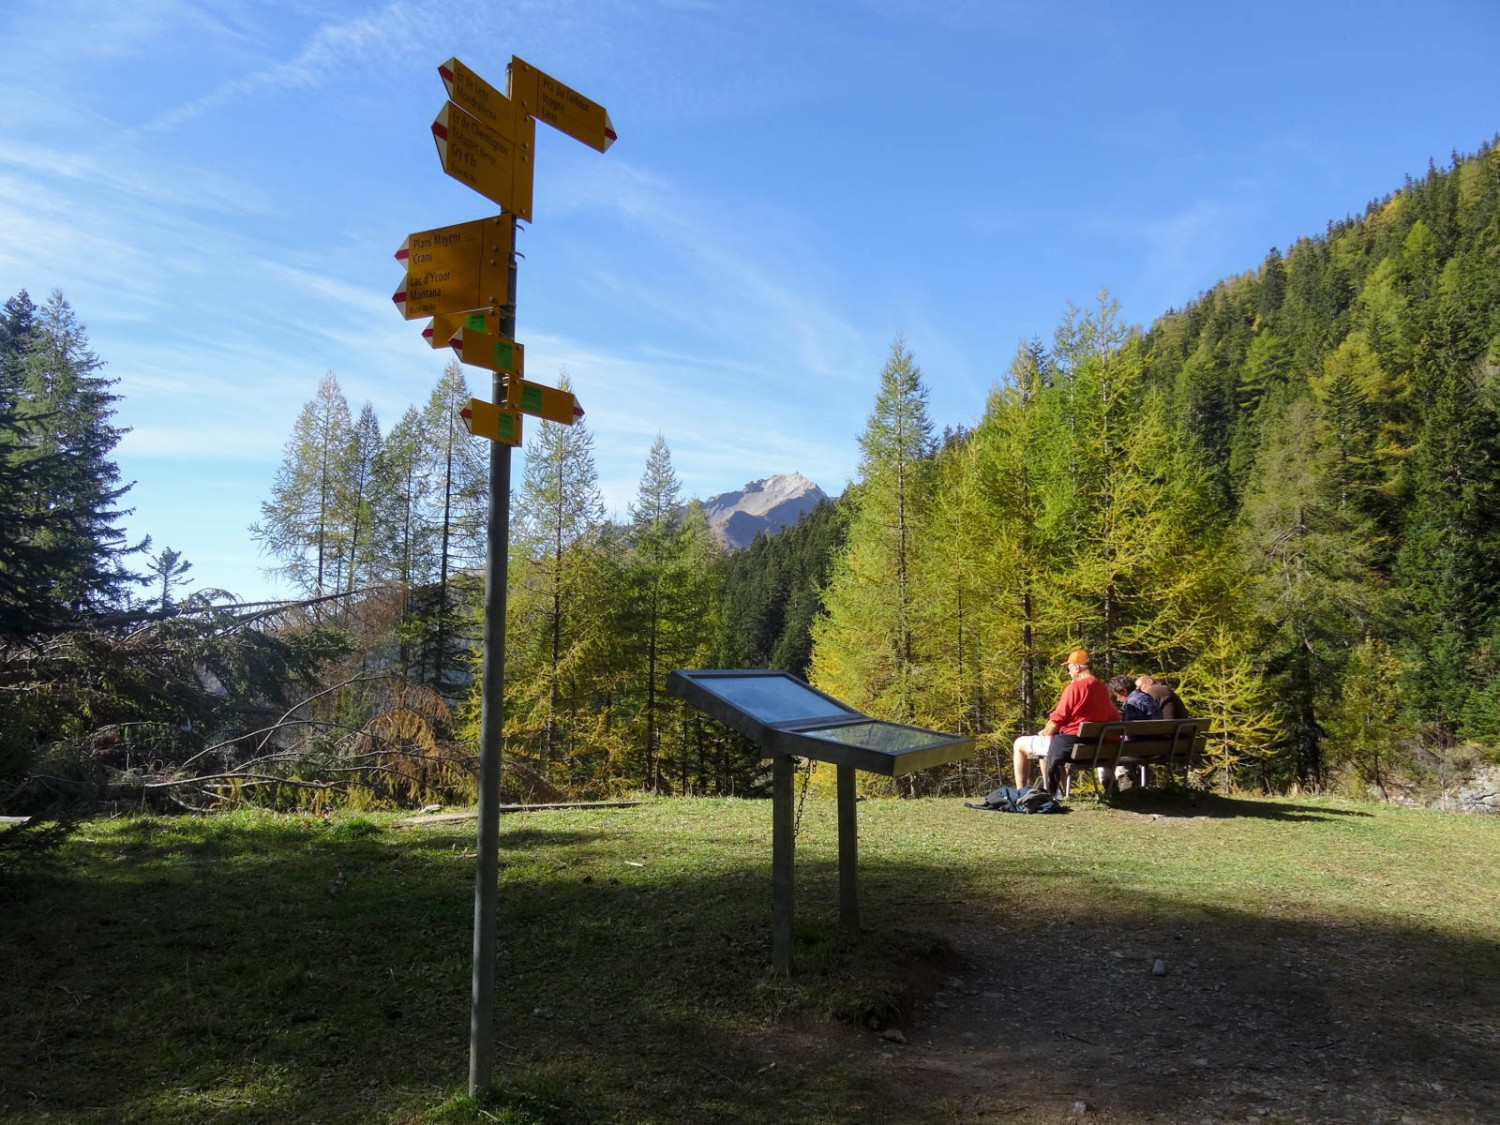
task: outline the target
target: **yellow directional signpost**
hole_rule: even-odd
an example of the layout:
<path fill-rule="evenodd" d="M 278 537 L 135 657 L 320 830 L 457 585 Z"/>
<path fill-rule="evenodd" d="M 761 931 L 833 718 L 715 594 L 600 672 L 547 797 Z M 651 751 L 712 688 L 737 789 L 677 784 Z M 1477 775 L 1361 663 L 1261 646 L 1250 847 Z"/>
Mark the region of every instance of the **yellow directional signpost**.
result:
<path fill-rule="evenodd" d="M 608 149 L 617 137 L 606 109 L 514 56 L 509 69 L 512 98 L 529 115 L 602 152 Z"/>
<path fill-rule="evenodd" d="M 472 435 L 510 446 L 519 446 L 522 441 L 522 427 L 520 415 L 516 412 L 482 400 L 471 398 L 459 412 L 468 430 Z"/>
<path fill-rule="evenodd" d="M 570 392 L 523 380 L 520 384 L 520 410 L 524 413 L 533 415 L 560 424 L 571 425 L 584 415 L 584 411 Z"/>
<path fill-rule="evenodd" d="M 484 368 L 505 376 L 505 404 L 507 408 L 560 424 L 571 425 L 585 414 L 571 392 L 524 380 L 524 347 L 515 341 L 476 331 L 468 327 L 459 327 L 451 337 L 451 345 L 463 363 Z"/>
<path fill-rule="evenodd" d="M 528 131 L 519 119 L 526 115 L 515 102 L 490 85 L 456 58 L 451 58 L 438 68 L 450 99 L 491 129 L 521 145 L 529 154 L 534 136 L 534 125 Z"/>
<path fill-rule="evenodd" d="M 498 335 L 498 313 L 488 310 L 476 310 L 468 312 L 448 313 L 435 315 L 422 335 L 434 349 L 449 347 L 454 336 L 460 329 L 468 328 L 476 333 Z"/>
<path fill-rule="evenodd" d="M 483 124 L 480 120 L 450 101 L 441 108 L 431 127 L 443 169 L 449 175 L 470 187 L 520 219 L 531 221 L 533 166 L 528 145 L 507 137 Z M 529 118 L 520 118 L 528 128 L 521 130 L 534 136 L 534 125 Z"/>
<path fill-rule="evenodd" d="M 508 276 L 514 233 L 510 222 L 501 216 L 410 234 L 394 256 L 406 265 L 407 275 L 392 299 L 409 319 L 501 306 L 510 303 Z"/>
<path fill-rule="evenodd" d="M 501 207 L 501 216 L 409 235 L 396 257 L 406 263 L 407 276 L 393 299 L 406 318 L 433 317 L 423 334 L 433 347 L 454 346 L 462 362 L 491 370 L 493 403 L 473 398 L 460 413 L 471 434 L 491 441 L 483 667 L 481 677 L 480 751 L 469 1073 L 469 1093 L 474 1096 L 491 1087 L 494 1050 L 494 999 L 497 947 L 499 787 L 512 448 L 522 442 L 521 412 L 567 425 L 584 415 L 571 393 L 523 381 L 524 349 L 515 339 L 515 221 L 531 221 L 536 120 L 540 120 L 602 152 L 617 139 L 605 108 L 515 57 L 508 68 L 508 91 L 498 91 L 454 57 L 438 67 L 448 97 L 431 127 L 443 171 Z"/>
<path fill-rule="evenodd" d="M 518 378 L 524 377 L 524 347 L 515 341 L 502 336 L 480 332 L 464 327 L 455 332 L 449 342 L 463 363 L 488 369 L 498 374 L 513 375 Z"/>

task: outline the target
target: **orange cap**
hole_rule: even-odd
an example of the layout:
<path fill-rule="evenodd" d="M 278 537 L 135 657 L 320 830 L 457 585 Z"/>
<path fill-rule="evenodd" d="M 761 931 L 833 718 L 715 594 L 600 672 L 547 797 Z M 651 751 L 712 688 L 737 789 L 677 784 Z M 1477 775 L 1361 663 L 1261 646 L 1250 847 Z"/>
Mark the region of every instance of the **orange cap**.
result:
<path fill-rule="evenodd" d="M 1071 652 L 1068 657 L 1066 663 L 1076 665 L 1090 665 L 1091 661 L 1089 653 L 1085 650 L 1079 649 Z"/>

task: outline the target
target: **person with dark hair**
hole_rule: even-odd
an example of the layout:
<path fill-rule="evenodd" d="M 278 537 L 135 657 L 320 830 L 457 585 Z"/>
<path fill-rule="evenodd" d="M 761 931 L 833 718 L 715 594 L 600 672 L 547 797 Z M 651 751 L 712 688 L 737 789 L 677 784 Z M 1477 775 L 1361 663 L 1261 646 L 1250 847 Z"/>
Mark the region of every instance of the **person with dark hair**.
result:
<path fill-rule="evenodd" d="M 1122 720 L 1127 722 L 1142 720 L 1159 720 L 1163 718 L 1160 708 L 1153 697 L 1137 688 L 1135 682 L 1128 676 L 1120 675 L 1112 678 L 1107 686 L 1119 707 Z M 1115 786 L 1127 789 L 1132 783 L 1131 770 L 1123 764 L 1117 764 L 1112 772 Z M 1101 789 L 1107 788 L 1112 773 L 1101 766 L 1097 772 Z M 1141 766 L 1141 783 L 1145 783 L 1145 767 Z M 1130 736 L 1126 735 L 1124 741 L 1128 744 Z"/>
<path fill-rule="evenodd" d="M 1119 705 L 1121 718 L 1125 721 L 1148 720 L 1159 720 L 1165 718 L 1161 708 L 1153 696 L 1142 690 L 1127 676 L 1121 675 L 1112 678 L 1109 682 L 1109 690 Z"/>

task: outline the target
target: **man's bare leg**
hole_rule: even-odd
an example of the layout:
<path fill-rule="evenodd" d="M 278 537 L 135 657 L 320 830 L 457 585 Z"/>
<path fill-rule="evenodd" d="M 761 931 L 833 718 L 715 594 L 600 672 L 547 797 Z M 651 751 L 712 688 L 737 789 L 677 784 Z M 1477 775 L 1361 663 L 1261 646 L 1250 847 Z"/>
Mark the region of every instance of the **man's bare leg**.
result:
<path fill-rule="evenodd" d="M 1031 761 L 1025 748 L 1030 736 L 1021 736 L 1013 742 L 1013 766 L 1017 789 L 1027 787 L 1030 776 Z"/>

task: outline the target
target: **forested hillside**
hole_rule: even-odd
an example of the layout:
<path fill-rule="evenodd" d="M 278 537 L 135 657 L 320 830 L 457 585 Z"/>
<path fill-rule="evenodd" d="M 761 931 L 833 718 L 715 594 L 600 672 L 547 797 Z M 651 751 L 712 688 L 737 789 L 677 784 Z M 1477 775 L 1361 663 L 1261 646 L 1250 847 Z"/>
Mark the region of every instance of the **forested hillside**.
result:
<path fill-rule="evenodd" d="M 866 436 L 862 484 L 853 499 L 849 545 L 828 595 L 812 664 L 820 685 L 885 715 L 975 733 L 1000 767 L 1011 734 L 1035 727 L 1062 681 L 1055 664 L 1075 644 L 1092 650 L 1103 673 L 1148 671 L 1177 682 L 1191 706 L 1215 719 L 1218 784 L 1404 786 L 1493 755 L 1500 724 L 1497 648 L 1500 632 L 1500 152 L 1492 145 L 1293 245 L 1141 331 L 1123 325 L 1106 294 L 1092 311 L 1071 310 L 1049 345 L 1022 345 L 974 431 L 928 458 L 925 394 L 902 345 L 895 346 Z"/>
<path fill-rule="evenodd" d="M 1444 172 L 1431 167 L 1424 178 L 1280 254 L 1273 250 L 1254 273 L 1222 283 L 1191 307 L 1158 320 L 1142 345 L 1148 381 L 1166 395 L 1179 425 L 1202 453 L 1242 577 L 1262 678 L 1277 702 L 1277 744 L 1288 770 L 1307 780 L 1345 763 L 1378 784 L 1390 766 L 1435 761 L 1466 739 L 1492 746 L 1500 728 L 1495 655 L 1500 603 L 1500 428 L 1500 153 L 1493 145 Z"/>
<path fill-rule="evenodd" d="M 534 427 L 514 505 L 507 632 L 504 782 L 508 798 L 759 792 L 766 780 L 754 749 L 663 693 L 673 667 L 784 667 L 875 716 L 974 735 L 980 761 L 908 779 L 908 791 L 968 792 L 1007 778 L 1010 739 L 1039 725 L 1062 683 L 1062 655 L 1085 646 L 1102 674 L 1148 672 L 1175 684 L 1193 710 L 1214 720 L 1207 783 L 1224 788 L 1322 786 L 1418 795 L 1497 757 L 1500 728 L 1500 150 L 1493 144 L 1290 246 L 1143 329 L 1124 324 L 1108 294 L 1017 349 L 973 428 L 935 438 L 918 358 L 897 338 L 878 380 L 855 484 L 791 529 L 724 555 L 698 505 L 683 498 L 665 436 L 653 443 L 625 524 L 606 519 L 587 425 Z M 0 804 L 95 796 L 123 780 L 195 803 L 246 799 L 281 805 L 462 799 L 471 792 L 476 730 L 472 682 L 484 516 L 483 453 L 456 416 L 469 391 L 456 364 L 387 431 L 367 404 L 355 417 L 330 373 L 300 414 L 252 535 L 304 599 L 289 607 L 242 607 L 220 591 L 175 599 L 188 560 L 124 541 L 111 383 L 60 293 L 40 310 L 22 292 L 6 305 L 0 331 Z"/>

